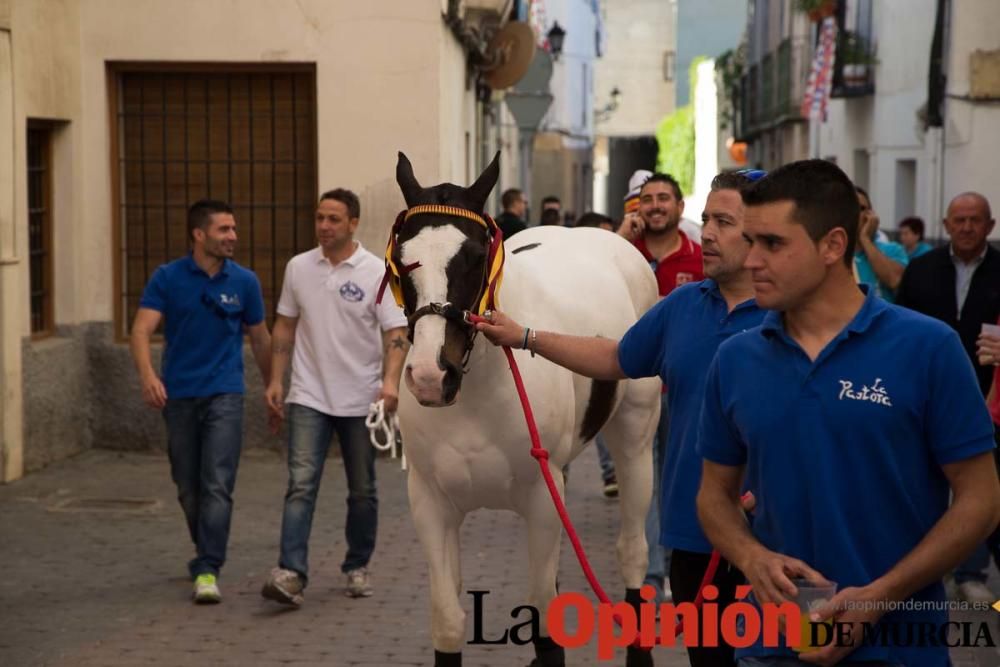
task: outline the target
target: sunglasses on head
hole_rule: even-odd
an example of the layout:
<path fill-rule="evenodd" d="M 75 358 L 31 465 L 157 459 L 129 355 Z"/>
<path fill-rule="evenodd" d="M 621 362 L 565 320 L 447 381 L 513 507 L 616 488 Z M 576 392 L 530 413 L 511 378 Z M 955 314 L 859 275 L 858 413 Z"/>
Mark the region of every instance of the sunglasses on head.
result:
<path fill-rule="evenodd" d="M 750 168 L 746 168 L 736 171 L 735 173 L 742 175 L 752 182 L 759 180 L 767 175 L 767 171 L 763 170 Z"/>

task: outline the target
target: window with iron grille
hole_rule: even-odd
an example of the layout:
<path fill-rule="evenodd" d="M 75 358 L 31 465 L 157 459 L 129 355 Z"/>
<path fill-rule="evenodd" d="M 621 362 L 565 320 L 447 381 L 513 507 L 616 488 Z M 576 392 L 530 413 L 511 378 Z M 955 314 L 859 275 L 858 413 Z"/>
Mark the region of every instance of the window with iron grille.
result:
<path fill-rule="evenodd" d="M 116 181 L 117 284 L 116 323 L 120 334 L 127 334 L 146 283 L 156 267 L 189 252 L 185 214 L 190 204 L 204 197 L 226 201 L 234 208 L 238 237 L 235 261 L 255 271 L 261 282 L 267 313 L 274 314 L 285 265 L 292 256 L 314 246 L 313 215 L 317 197 L 315 75 L 312 66 L 211 68 L 178 71 L 168 66 L 112 66 Z"/>
<path fill-rule="evenodd" d="M 53 306 L 52 218 L 51 203 L 52 172 L 51 165 L 51 128 L 32 124 L 27 128 L 27 148 L 28 198 L 29 274 L 31 333 L 36 337 L 51 334 L 54 329 Z"/>

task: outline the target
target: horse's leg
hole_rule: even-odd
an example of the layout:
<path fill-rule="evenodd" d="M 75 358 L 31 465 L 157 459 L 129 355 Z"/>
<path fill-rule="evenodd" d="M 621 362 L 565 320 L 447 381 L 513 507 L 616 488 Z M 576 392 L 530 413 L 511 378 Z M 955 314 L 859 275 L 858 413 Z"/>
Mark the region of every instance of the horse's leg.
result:
<path fill-rule="evenodd" d="M 619 498 L 621 524 L 617 545 L 618 561 L 626 587 L 625 600 L 635 606 L 638 619 L 640 601 L 639 589 L 644 579 L 648 564 L 648 552 L 645 534 L 645 518 L 651 501 L 656 503 L 659 499 L 651 499 L 653 481 L 652 442 L 656 428 L 659 410 L 659 382 L 654 379 L 626 381 L 625 395 L 618 409 L 602 430 L 608 449 L 614 460 L 619 486 Z M 651 651 L 628 647 L 627 667 L 644 667 L 653 665 Z"/>
<path fill-rule="evenodd" d="M 527 527 L 529 558 L 529 603 L 542 614 L 541 636 L 534 638 L 535 658 L 529 667 L 563 667 L 565 663 L 565 650 L 551 639 L 544 621 L 549 604 L 556 595 L 556 583 L 560 549 L 561 523 L 544 480 L 539 479 L 516 509 L 526 521 Z M 564 483 L 558 467 L 548 464 L 560 495 L 564 496 Z"/>
<path fill-rule="evenodd" d="M 459 600 L 461 583 L 459 541 L 459 532 L 464 516 L 441 492 L 427 483 L 415 468 L 411 468 L 408 477 L 408 491 L 411 514 L 428 563 L 431 601 L 431 632 L 435 655 L 434 667 L 461 667 L 461 647 L 465 638 L 465 614 Z"/>

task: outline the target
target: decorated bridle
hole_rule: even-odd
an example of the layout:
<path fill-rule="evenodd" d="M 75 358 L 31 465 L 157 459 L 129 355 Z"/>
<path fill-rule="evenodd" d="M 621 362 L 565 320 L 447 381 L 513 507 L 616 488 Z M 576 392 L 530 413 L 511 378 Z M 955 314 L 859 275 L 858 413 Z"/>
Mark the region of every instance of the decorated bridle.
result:
<path fill-rule="evenodd" d="M 385 273 L 377 297 L 377 303 L 381 302 L 386 286 L 390 289 L 395 300 L 407 316 L 409 338 L 412 344 L 415 325 L 420 318 L 427 315 L 440 316 L 461 326 L 466 333 L 466 348 L 463 357 L 463 368 L 467 364 L 476 333 L 475 327 L 469 320 L 470 311 L 463 310 L 449 302 L 442 303 L 432 302 L 411 313 L 406 312 L 401 281 L 402 276 L 420 267 L 420 262 L 398 267 L 395 259 L 397 238 L 402 226 L 413 216 L 427 214 L 465 218 L 482 225 L 487 231 L 488 252 L 482 280 L 476 297 L 474 314 L 482 316 L 486 311 L 497 308 L 497 297 L 503 275 L 504 251 L 502 231 L 490 216 L 451 206 L 430 204 L 411 207 L 400 212 L 393 225 L 385 254 Z"/>

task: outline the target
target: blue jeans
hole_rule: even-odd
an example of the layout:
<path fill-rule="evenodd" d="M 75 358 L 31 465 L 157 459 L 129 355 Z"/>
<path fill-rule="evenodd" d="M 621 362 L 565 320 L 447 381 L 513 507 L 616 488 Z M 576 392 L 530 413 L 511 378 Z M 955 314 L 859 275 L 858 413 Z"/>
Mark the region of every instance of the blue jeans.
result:
<path fill-rule="evenodd" d="M 984 584 L 989 576 L 987 572 L 990 561 L 990 552 L 986 543 L 981 543 L 976 548 L 964 562 L 958 566 L 954 572 L 954 579 L 956 584 L 961 584 L 970 581 L 978 581 Z"/>
<path fill-rule="evenodd" d="M 657 592 L 657 601 L 661 600 L 667 571 L 669 573 L 670 551 L 661 544 L 659 539 L 661 522 L 659 509 L 662 499 L 661 487 L 662 469 L 665 461 L 669 421 L 667 394 L 663 393 L 661 397 L 661 410 L 653 445 L 653 457 L 654 479 L 652 500 L 646 517 L 645 526 L 646 537 L 648 544 L 648 567 L 644 583 L 653 585 Z"/>
<path fill-rule="evenodd" d="M 340 444 L 348 484 L 347 515 L 345 531 L 348 550 L 340 569 L 345 572 L 366 566 L 374 550 L 377 530 L 377 502 L 375 478 L 375 450 L 371 445 L 364 417 L 335 417 L 298 404 L 288 404 L 289 441 L 288 454 L 289 480 L 282 521 L 280 567 L 296 572 L 308 580 L 308 545 L 317 496 L 325 463 L 334 431 Z"/>
<path fill-rule="evenodd" d="M 598 433 L 595 439 L 595 443 L 599 459 L 599 464 L 601 469 L 602 481 L 607 483 L 616 477 L 614 463 L 605 443 L 602 433 Z"/>
<path fill-rule="evenodd" d="M 808 667 L 813 664 L 801 661 L 796 658 L 787 656 L 765 656 L 763 657 L 744 657 L 737 660 L 737 667 Z M 855 667 L 903 667 L 893 663 L 873 661 L 859 661 L 861 662 L 845 663 Z"/>
<path fill-rule="evenodd" d="M 196 549 L 196 557 L 187 564 L 192 578 L 205 573 L 217 575 L 225 561 L 232 513 L 232 497 L 242 445 L 243 394 L 228 393 L 196 398 L 168 399 L 163 411 L 168 437 L 168 449 L 172 478 L 178 489 L 178 498 L 186 519 L 190 535 Z"/>
<path fill-rule="evenodd" d="M 956 584 L 961 584 L 970 581 L 978 581 L 984 584 L 988 577 L 988 572 L 991 550 L 996 566 L 1000 569 L 1000 527 L 985 542 L 977 546 L 976 550 L 961 564 L 954 570 L 954 579 Z M 998 448 L 993 451 L 998 474 L 1000 474 L 1000 425 L 995 425 L 995 438 Z"/>

